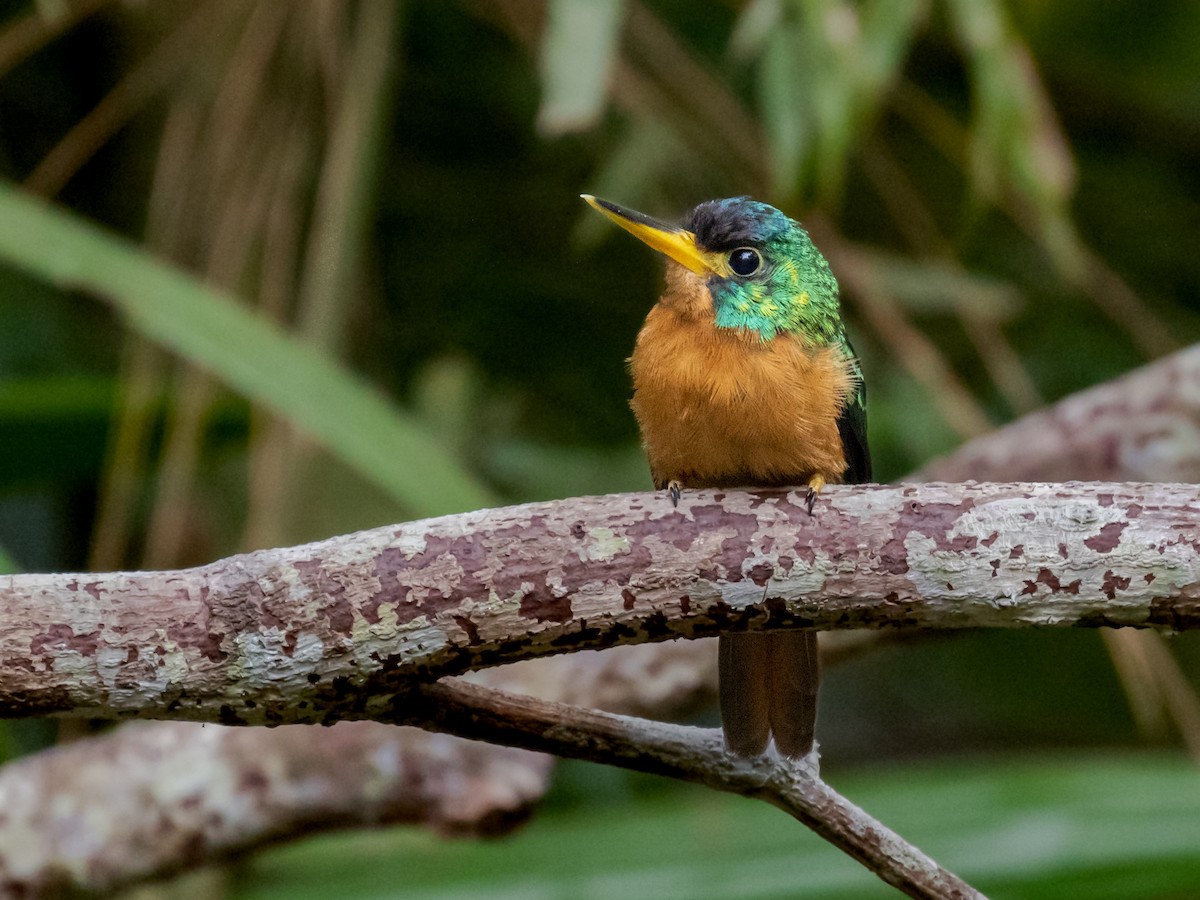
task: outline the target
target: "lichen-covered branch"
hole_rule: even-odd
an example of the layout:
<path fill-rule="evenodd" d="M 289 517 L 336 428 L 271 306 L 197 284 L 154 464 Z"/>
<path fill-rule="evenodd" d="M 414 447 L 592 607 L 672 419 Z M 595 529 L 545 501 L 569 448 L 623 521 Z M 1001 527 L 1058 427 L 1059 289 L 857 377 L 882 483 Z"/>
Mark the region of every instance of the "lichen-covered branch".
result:
<path fill-rule="evenodd" d="M 678 508 L 656 494 L 611 495 L 496 509 L 378 529 L 299 547 L 253 553 L 185 571 L 76 576 L 28 575 L 0 577 L 0 715 L 46 714 L 193 719 L 235 724 L 316 722 L 375 717 L 409 683 L 492 665 L 583 648 L 709 635 L 732 629 L 809 626 L 823 629 L 914 626 L 928 628 L 1135 625 L 1183 630 L 1200 625 L 1199 488 L 1175 485 L 931 485 L 830 487 L 811 517 L 800 494 L 779 490 L 688 492 Z"/>
<path fill-rule="evenodd" d="M 973 479 L 1054 480 L 1062 478 L 1200 483 L 1200 348 L 1197 344 L 1106 383 L 1063 399 L 1054 405 L 964 445 L 946 458 L 935 460 L 916 473 L 917 478 L 950 481 Z M 1200 760 L 1200 699 L 1159 634 L 1105 629 L 1102 633 L 1142 734 L 1160 736 L 1168 718 L 1173 719 L 1193 758 Z"/>

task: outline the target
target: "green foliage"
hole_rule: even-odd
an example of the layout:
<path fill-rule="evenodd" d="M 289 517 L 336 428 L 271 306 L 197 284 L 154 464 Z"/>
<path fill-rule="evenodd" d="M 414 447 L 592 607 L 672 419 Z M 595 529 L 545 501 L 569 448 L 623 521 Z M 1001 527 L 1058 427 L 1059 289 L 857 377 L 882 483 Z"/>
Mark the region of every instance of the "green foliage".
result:
<path fill-rule="evenodd" d="M 67 4 L 12 2 L 0 9 L 0 179 L 58 195 L 53 207 L 0 187 L 0 547 L 0 567 L 61 570 L 202 562 L 222 553 L 486 504 L 649 487 L 628 404 L 627 354 L 660 283 L 659 261 L 610 230 L 577 200 L 583 190 L 671 219 L 706 198 L 750 194 L 803 221 L 839 278 L 851 337 L 867 377 L 875 477 L 890 481 L 977 432 L 1198 338 L 1200 95 L 1194 89 L 1200 6 L 1181 0 L 1154 5 L 978 0 L 759 0 L 738 4 L 664 0 L 592 0 L 291 4 L 102 4 L 82 19 L 55 15 Z M 1006 634 L 883 649 L 830 672 L 823 725 L 829 760 L 856 759 L 875 774 L 834 779 L 874 813 L 999 896 L 1188 896 L 1194 886 L 1194 775 L 1180 764 L 1141 759 L 1001 766 L 990 753 L 1124 745 L 1137 739 L 1112 669 L 1095 635 Z M 586 812 L 566 807 L 513 843 L 453 846 L 404 832 L 303 844 L 249 865 L 246 896 L 410 892 L 515 891 L 679 894 L 882 896 L 886 891 L 811 837 L 748 803 L 618 781 L 621 802 L 597 809 L 600 786 L 585 784 Z M 51 728 L 21 722 L 0 733 L 5 759 L 49 742 Z M 964 755 L 960 766 L 893 768 L 895 757 Z M 1200 664 L 1194 641 L 1172 643 L 1188 674 Z M 320 442 L 319 453 L 287 438 L 292 428 Z"/>
<path fill-rule="evenodd" d="M 25 198 L 11 188 L 0 186 L 0 217 L 9 224 L 0 234 L 0 259 L 68 290 L 81 290 L 109 298 L 136 331 L 214 373 L 233 388 L 271 408 L 320 441 L 420 516 L 488 506 L 493 498 L 476 480 L 453 464 L 423 427 L 317 352 L 287 336 L 228 297 L 203 286 L 193 278 L 159 262 L 127 242 Z"/>
<path fill-rule="evenodd" d="M 553 0 L 549 5 L 545 33 L 541 41 L 542 98 L 538 116 L 538 127 L 546 135 L 557 135 L 594 126 L 604 111 L 607 87 L 611 77 L 624 5 L 623 0 Z"/>
<path fill-rule="evenodd" d="M 513 838 L 494 843 L 449 842 L 406 829 L 319 839 L 308 846 L 271 851 L 247 865 L 232 896 L 238 900 L 318 897 L 330 877 L 343 898 L 549 897 L 774 898 L 891 898 L 895 892 L 809 832 L 793 827 L 778 811 L 758 803 L 694 788 L 664 791 L 649 777 L 630 778 L 629 791 L 607 804 L 592 790 L 582 804 L 546 813 Z M 1110 898 L 1187 896 L 1195 884 L 1195 847 L 1200 835 L 1195 806 L 1200 795 L 1200 774 L 1188 762 L 1146 755 L 920 764 L 830 775 L 846 794 L 987 894 L 997 898 Z"/>
<path fill-rule="evenodd" d="M 761 109 L 770 143 L 774 176 L 771 193 L 793 202 L 798 194 L 814 192 L 827 201 L 838 198 L 856 142 L 873 121 L 885 99 L 887 89 L 898 78 L 918 26 L 929 12 L 925 2 L 893 3 L 882 0 L 860 4 L 823 0 L 760 0 L 747 6 L 732 44 L 739 57 L 757 61 Z"/>

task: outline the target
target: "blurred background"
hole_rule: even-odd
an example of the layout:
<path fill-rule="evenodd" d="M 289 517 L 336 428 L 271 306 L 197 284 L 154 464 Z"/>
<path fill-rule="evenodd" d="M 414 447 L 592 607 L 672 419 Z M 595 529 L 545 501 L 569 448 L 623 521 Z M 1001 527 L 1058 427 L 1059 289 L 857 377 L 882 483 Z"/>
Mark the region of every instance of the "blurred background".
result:
<path fill-rule="evenodd" d="M 890 481 L 1022 414 L 1186 346 L 1200 336 L 1200 4 L 1012 0 L 725 0 L 358 0 L 0 0 L 0 233 L 0 572 L 164 568 L 477 506 L 651 487 L 629 409 L 625 359 L 661 281 L 661 260 L 583 206 L 581 190 L 669 219 L 707 198 L 751 193 L 804 221 L 832 263 L 869 387 L 870 438 L 878 481 Z M 828 671 L 820 730 L 827 778 L 871 812 L 995 896 L 1187 897 L 1200 895 L 1200 782 L 1185 748 L 1200 746 L 1192 677 L 1200 663 L 1197 641 L 1175 637 L 1161 662 L 1175 699 L 1148 711 L 1096 632 L 972 633 L 876 647 Z M 583 765 L 566 765 L 536 821 L 501 844 L 449 843 L 406 829 L 307 840 L 242 862 L 221 889 L 230 896 L 516 896 L 889 896 L 889 891 L 799 826 L 744 801 Z M 28 234 L 17 190 L 124 237 L 81 236 L 89 292 L 62 288 L 61 264 Z M 10 759 L 61 737 L 48 723 L 15 722 L 0 727 L 0 752 Z M 157 279 L 161 260 L 203 283 Z"/>

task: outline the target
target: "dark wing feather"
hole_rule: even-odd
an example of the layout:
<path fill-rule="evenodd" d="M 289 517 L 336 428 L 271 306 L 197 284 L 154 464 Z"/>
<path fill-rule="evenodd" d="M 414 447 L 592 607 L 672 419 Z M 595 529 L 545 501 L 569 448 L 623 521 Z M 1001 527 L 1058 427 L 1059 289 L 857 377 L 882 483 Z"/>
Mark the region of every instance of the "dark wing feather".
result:
<path fill-rule="evenodd" d="M 838 421 L 838 428 L 847 464 L 847 468 L 843 477 L 843 482 L 850 484 L 871 482 L 872 478 L 871 460 L 867 442 L 866 387 L 860 383 L 854 395 L 851 396 Z"/>

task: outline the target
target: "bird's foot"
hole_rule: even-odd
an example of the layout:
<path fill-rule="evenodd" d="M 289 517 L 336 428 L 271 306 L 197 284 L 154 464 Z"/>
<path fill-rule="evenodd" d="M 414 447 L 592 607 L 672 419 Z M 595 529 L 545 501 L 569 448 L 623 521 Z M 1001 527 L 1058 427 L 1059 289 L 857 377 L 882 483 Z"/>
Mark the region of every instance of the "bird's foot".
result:
<path fill-rule="evenodd" d="M 678 480 L 671 480 L 668 484 L 667 489 L 672 501 L 673 507 L 677 507 L 681 495 L 682 485 Z"/>
<path fill-rule="evenodd" d="M 815 475 L 809 480 L 808 489 L 805 501 L 809 515 L 813 515 L 813 509 L 818 496 L 826 483 L 825 479 L 820 475 Z"/>

